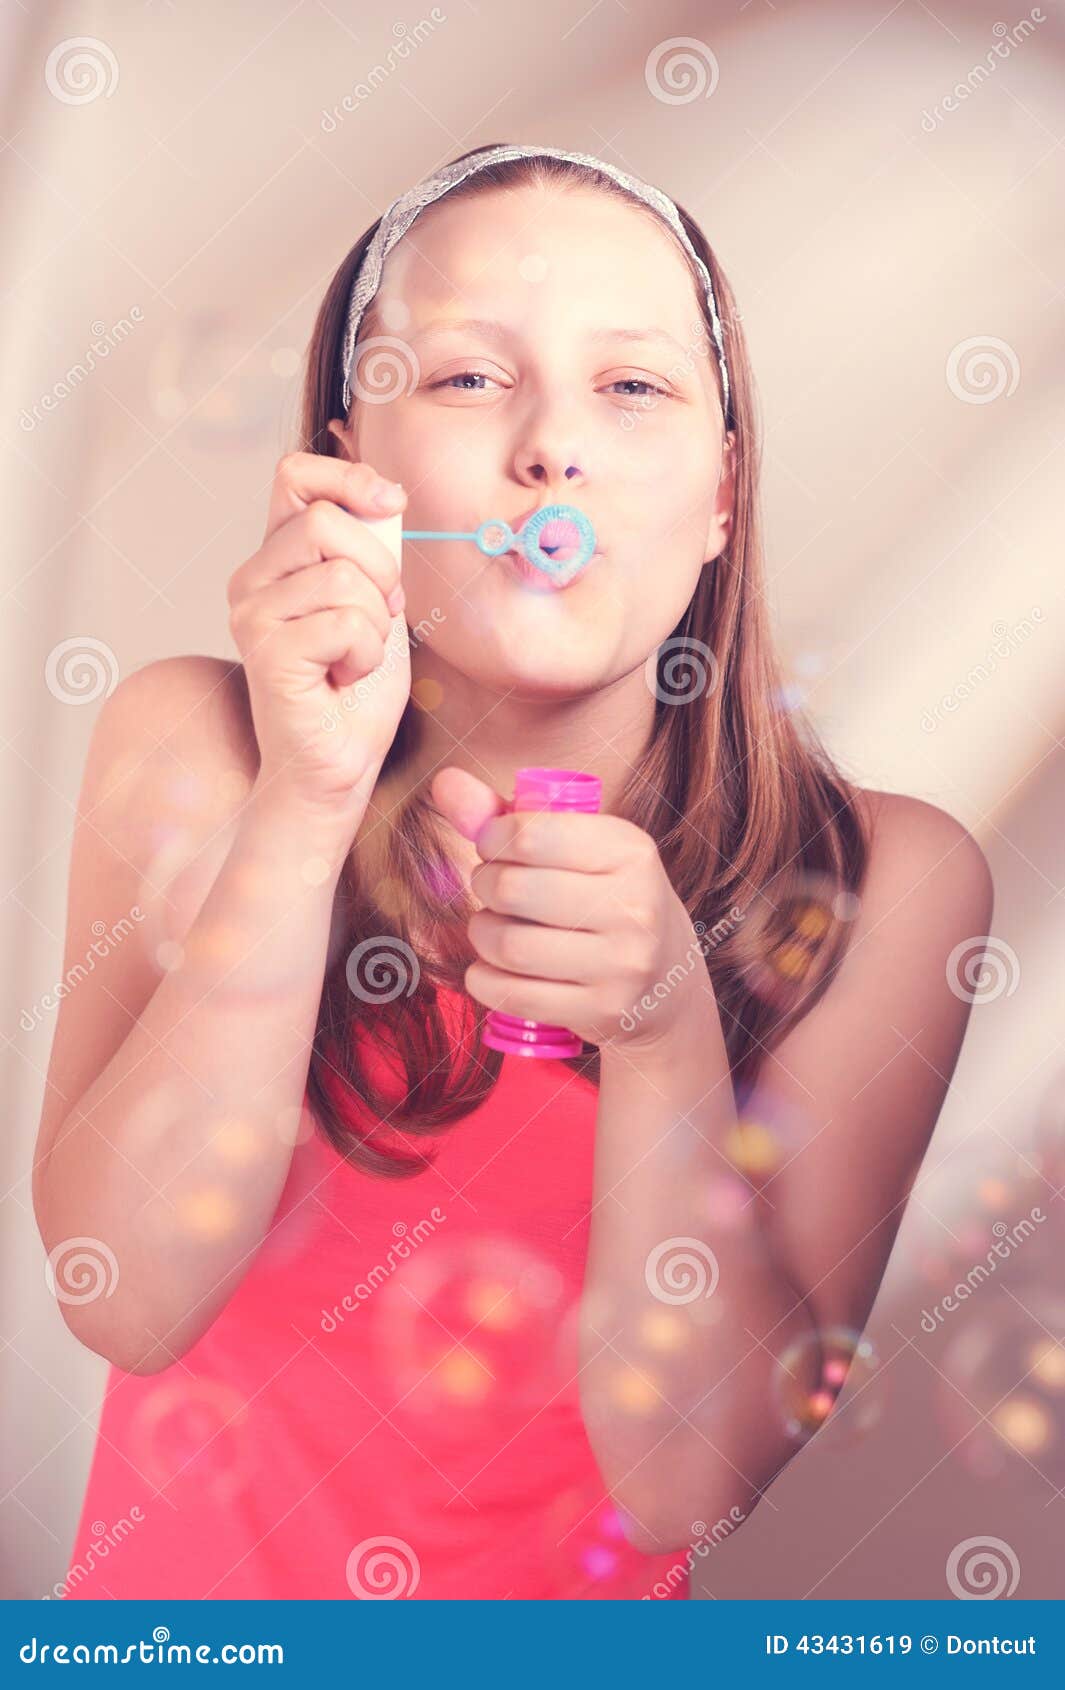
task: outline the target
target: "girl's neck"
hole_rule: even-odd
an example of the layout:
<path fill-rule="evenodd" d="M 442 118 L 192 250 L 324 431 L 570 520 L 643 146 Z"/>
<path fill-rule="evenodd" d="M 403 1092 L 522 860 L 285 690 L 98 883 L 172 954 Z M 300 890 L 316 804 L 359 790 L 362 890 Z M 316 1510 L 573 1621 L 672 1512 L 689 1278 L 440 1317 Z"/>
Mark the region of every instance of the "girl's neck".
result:
<path fill-rule="evenodd" d="M 642 667 L 592 693 L 574 698 L 533 697 L 521 690 L 491 691 L 443 662 L 425 646 L 412 655 L 413 695 L 418 702 L 413 708 L 408 755 L 392 773 L 391 788 L 397 797 L 430 780 L 439 768 L 454 766 L 469 772 L 506 798 L 512 797 L 515 771 L 522 766 L 564 767 L 595 774 L 602 780 L 601 813 L 616 814 L 621 797 L 651 738 L 655 701 Z"/>

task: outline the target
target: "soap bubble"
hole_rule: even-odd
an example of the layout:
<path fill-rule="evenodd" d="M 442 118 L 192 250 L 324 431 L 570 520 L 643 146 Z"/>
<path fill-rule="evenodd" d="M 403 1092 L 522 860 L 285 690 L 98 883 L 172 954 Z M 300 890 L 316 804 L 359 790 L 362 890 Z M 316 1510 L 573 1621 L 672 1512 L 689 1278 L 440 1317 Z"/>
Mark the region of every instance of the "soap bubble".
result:
<path fill-rule="evenodd" d="M 834 1447 L 851 1447 L 867 1435 L 879 1422 L 883 1412 L 885 1380 L 877 1352 L 871 1340 L 845 1325 L 834 1325 L 800 1335 L 779 1354 L 773 1375 L 773 1392 L 776 1411 L 786 1433 L 800 1441 L 806 1440 L 831 1418 L 832 1425 L 826 1433 Z"/>
<path fill-rule="evenodd" d="M 279 394 L 278 377 L 273 364 L 273 349 L 265 340 L 257 344 L 247 322 L 233 314 L 207 308 L 175 323 L 161 335 L 150 363 L 149 384 L 155 414 L 164 422 L 181 425 L 188 439 L 201 450 L 244 447 L 264 442 L 278 417 Z"/>
<path fill-rule="evenodd" d="M 433 1420 L 436 1437 L 452 1434 L 466 1444 L 479 1420 L 488 1425 L 502 1415 L 527 1416 L 565 1382 L 561 1356 L 566 1300 L 565 1282 L 537 1252 L 499 1234 L 480 1234 L 456 1240 L 440 1236 L 429 1249 L 413 1255 L 376 1291 L 373 1301 L 375 1332 L 390 1372 L 398 1415 Z"/>
<path fill-rule="evenodd" d="M 254 1469 L 248 1404 L 230 1384 L 208 1378 L 163 1376 L 147 1390 L 134 1411 L 130 1425 L 131 1453 L 134 1466 L 180 1507 L 178 1491 L 220 1504 L 232 1501 L 250 1482 Z"/>
<path fill-rule="evenodd" d="M 585 1600 L 638 1599 L 650 1593 L 656 1574 L 656 1561 L 634 1551 L 628 1540 L 620 1511 L 610 1497 L 592 1483 L 564 1487 L 551 1496 L 539 1530 L 538 1564 L 543 1568 L 547 1586 L 542 1595 L 558 1600 Z M 683 1552 L 675 1557 L 680 1566 L 687 1566 Z"/>
<path fill-rule="evenodd" d="M 744 978 L 753 995 L 782 1011 L 792 1006 L 819 980 L 826 944 L 840 923 L 847 927 L 857 919 L 861 902 L 839 877 L 829 872 L 805 871 L 793 876 L 790 871 L 775 877 L 747 907 L 740 946 Z"/>

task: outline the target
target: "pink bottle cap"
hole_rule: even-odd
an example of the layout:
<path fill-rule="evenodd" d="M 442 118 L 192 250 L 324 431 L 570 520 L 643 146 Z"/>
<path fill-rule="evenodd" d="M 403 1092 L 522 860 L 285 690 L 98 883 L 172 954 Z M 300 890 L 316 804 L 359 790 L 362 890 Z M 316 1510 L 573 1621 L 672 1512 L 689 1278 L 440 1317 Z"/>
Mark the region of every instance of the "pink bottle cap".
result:
<path fill-rule="evenodd" d="M 591 812 L 597 812 L 601 801 L 602 783 L 600 777 L 578 771 L 534 766 L 520 769 L 516 772 L 513 810 L 543 809 Z"/>

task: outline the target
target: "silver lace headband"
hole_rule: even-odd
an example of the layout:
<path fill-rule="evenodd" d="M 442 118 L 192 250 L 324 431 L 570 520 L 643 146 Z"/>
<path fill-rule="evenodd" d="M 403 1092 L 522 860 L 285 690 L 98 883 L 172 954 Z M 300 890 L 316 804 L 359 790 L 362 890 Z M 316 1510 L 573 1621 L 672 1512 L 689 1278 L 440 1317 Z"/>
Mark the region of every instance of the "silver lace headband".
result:
<path fill-rule="evenodd" d="M 367 306 L 379 288 L 385 258 L 422 210 L 472 175 L 490 165 L 512 159 L 547 157 L 570 161 L 598 171 L 656 211 L 663 218 L 693 262 L 704 289 L 721 376 L 726 428 L 730 426 L 730 386 L 723 333 L 709 270 L 696 253 L 686 233 L 674 202 L 658 189 L 590 155 L 546 147 L 520 146 L 498 146 L 471 158 L 441 167 L 390 204 L 384 213 L 353 282 L 342 349 L 343 403 L 346 416 L 352 404 L 351 375 L 358 329 Z"/>

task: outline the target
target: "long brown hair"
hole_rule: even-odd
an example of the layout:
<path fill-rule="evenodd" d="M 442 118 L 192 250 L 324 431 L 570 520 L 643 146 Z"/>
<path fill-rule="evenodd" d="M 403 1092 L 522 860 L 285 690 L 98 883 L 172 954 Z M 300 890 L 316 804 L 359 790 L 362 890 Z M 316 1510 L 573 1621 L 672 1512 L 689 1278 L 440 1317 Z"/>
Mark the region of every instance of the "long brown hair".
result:
<path fill-rule="evenodd" d="M 683 617 L 660 648 L 656 706 L 650 739 L 616 810 L 654 838 L 670 881 L 691 916 L 697 965 L 704 960 L 720 1012 L 735 1093 L 742 1106 L 763 1056 L 821 997 L 842 959 L 868 855 L 857 787 L 840 772 L 807 720 L 791 709 L 772 647 L 766 606 L 758 498 L 760 457 L 751 369 L 731 287 L 698 225 L 678 206 L 685 230 L 712 277 L 724 334 L 732 393 L 728 424 L 735 432 L 735 503 L 729 544 L 712 568 L 704 569 Z M 465 1018 L 458 1026 L 436 991 L 443 984 L 463 994 L 466 967 L 477 958 L 465 930 L 474 906 L 449 862 L 425 782 L 370 828 L 372 849 L 357 837 L 340 880 L 306 1095 L 320 1127 L 339 1151 L 368 1172 L 395 1177 L 417 1174 L 431 1157 L 411 1141 L 456 1123 L 488 1095 L 498 1078 L 503 1057 L 479 1044 L 485 1009 L 464 994 Z M 303 399 L 301 450 L 337 456 L 329 419 L 343 417 L 341 344 L 351 285 L 377 223 L 361 236 L 338 268 L 320 308 L 309 348 Z M 447 197 L 530 183 L 598 189 L 640 205 L 608 178 L 568 161 L 535 157 L 486 166 Z M 417 695 L 409 700 L 381 774 L 400 772 L 412 741 Z M 385 1059 L 396 1081 L 390 1088 L 371 1079 L 364 1039 Z M 567 1064 L 598 1084 L 598 1050 L 588 1046 Z M 391 975 L 391 986 L 351 988 L 354 969 Z M 416 954 L 413 934 L 431 936 L 433 961 Z"/>

